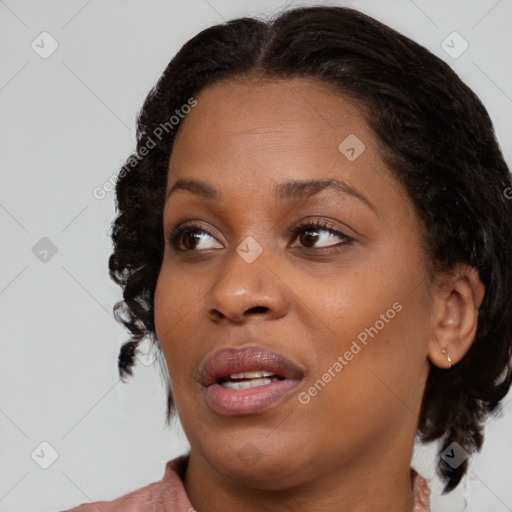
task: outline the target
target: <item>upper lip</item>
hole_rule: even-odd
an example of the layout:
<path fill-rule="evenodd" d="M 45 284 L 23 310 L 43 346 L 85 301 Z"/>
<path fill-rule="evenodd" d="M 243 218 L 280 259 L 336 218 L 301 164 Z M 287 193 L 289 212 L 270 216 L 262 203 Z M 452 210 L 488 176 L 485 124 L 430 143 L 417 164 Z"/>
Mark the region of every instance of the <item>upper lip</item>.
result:
<path fill-rule="evenodd" d="M 289 379 L 300 379 L 305 375 L 300 368 L 282 355 L 259 347 L 247 347 L 243 348 L 228 348 L 222 349 L 212 354 L 205 362 L 200 371 L 200 378 L 201 382 L 205 387 L 213 384 L 222 378 L 228 378 L 233 373 L 262 370 Z"/>

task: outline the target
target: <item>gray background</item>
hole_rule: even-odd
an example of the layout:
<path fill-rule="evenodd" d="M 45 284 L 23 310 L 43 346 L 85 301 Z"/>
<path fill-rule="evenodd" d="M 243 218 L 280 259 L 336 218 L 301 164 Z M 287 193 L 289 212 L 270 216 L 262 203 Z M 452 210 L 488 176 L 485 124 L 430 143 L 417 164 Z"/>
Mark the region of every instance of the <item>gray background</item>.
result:
<path fill-rule="evenodd" d="M 146 1 L 110 0 L 80 0 L 58 1 L 0 0 L 0 224 L 2 232 L 2 258 L 0 268 L 0 511 L 37 512 L 61 510 L 91 500 L 110 499 L 162 478 L 165 462 L 186 450 L 187 444 L 177 423 L 169 430 L 164 425 L 165 395 L 157 365 L 138 364 L 129 383 L 121 383 L 117 371 L 117 354 L 128 334 L 114 321 L 111 311 L 121 292 L 107 277 L 107 260 L 111 249 L 108 231 L 115 212 L 113 192 L 97 201 L 92 190 L 106 182 L 134 149 L 135 116 L 149 90 L 180 46 L 204 27 L 241 15 L 273 13 L 285 5 L 300 5 L 296 2 L 231 0 Z M 512 161 L 512 69 L 510 61 L 512 42 L 512 0 L 451 1 L 401 0 L 386 1 L 370 0 L 346 2 L 300 2 L 354 6 L 408 35 L 448 62 L 480 97 L 490 113 L 509 167 Z M 431 480 L 433 511 L 503 512 L 512 509 L 510 478 L 512 407 L 509 393 L 503 414 L 489 421 L 484 449 L 473 461 L 470 474 L 458 491 L 440 499 L 439 481 Z M 447 54 L 440 44 L 455 30 L 470 44 L 457 59 Z M 414 460 L 421 473 L 431 478 L 433 447 L 418 448 Z M 46 60 L 31 47 L 32 41 L 40 53 L 52 49 L 49 36 L 38 36 L 46 30 L 59 46 Z"/>

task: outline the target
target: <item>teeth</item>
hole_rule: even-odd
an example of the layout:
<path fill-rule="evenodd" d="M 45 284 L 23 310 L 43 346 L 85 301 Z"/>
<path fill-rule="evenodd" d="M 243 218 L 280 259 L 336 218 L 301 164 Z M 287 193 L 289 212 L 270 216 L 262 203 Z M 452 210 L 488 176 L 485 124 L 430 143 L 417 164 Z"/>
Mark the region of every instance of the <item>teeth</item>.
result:
<path fill-rule="evenodd" d="M 261 370 L 251 371 L 235 373 L 230 374 L 229 379 L 221 379 L 217 382 L 224 388 L 235 390 L 240 390 L 267 385 L 283 379 L 270 372 Z"/>
<path fill-rule="evenodd" d="M 273 375 L 272 373 L 265 371 L 250 371 L 246 372 L 234 373 L 230 375 L 230 379 L 234 380 L 239 379 L 258 379 L 262 377 L 269 377 Z"/>
<path fill-rule="evenodd" d="M 252 380 L 246 380 L 238 382 L 226 381 L 220 384 L 224 388 L 235 390 L 240 390 L 263 386 L 270 384 L 279 379 L 275 378 L 255 378 Z M 259 372 L 245 372 L 248 373 L 261 373 Z M 237 373 L 233 375 L 238 375 Z"/>

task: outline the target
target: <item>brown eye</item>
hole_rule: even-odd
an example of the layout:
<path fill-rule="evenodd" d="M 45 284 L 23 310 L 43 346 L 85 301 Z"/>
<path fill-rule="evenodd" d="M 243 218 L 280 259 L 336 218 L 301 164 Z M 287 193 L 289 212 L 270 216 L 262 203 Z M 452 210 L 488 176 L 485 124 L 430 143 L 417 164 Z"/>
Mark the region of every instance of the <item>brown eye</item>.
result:
<path fill-rule="evenodd" d="M 291 229 L 292 234 L 300 243 L 304 248 L 320 249 L 324 247 L 343 246 L 347 245 L 355 240 L 324 222 L 310 222 Z M 314 245 L 320 243 L 320 245 Z"/>
<path fill-rule="evenodd" d="M 200 240 L 201 238 L 199 234 L 199 230 L 193 229 L 195 230 L 189 230 L 182 232 L 178 238 L 178 242 L 183 241 L 183 246 L 188 250 L 195 249 L 196 245 Z"/>
<path fill-rule="evenodd" d="M 310 243 L 312 245 L 320 238 L 318 234 L 315 229 L 308 229 L 303 231 L 299 234 L 299 238 L 302 244 L 307 247 L 310 247 Z"/>
<path fill-rule="evenodd" d="M 175 227 L 167 238 L 167 242 L 177 251 L 197 251 L 198 245 L 210 239 L 215 240 L 213 236 L 201 227 L 193 224 L 186 224 Z M 205 249 L 218 248 L 223 246 L 220 244 L 213 244 L 213 246 L 203 248 Z"/>

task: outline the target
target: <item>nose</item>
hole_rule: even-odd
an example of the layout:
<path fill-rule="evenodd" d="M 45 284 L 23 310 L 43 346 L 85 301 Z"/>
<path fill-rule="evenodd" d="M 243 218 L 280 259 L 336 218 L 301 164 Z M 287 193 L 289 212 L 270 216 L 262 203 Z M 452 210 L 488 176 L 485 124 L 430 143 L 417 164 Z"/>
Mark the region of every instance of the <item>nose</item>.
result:
<path fill-rule="evenodd" d="M 264 256 L 265 250 L 255 261 L 248 263 L 235 252 L 222 268 L 212 287 L 205 297 L 207 314 L 214 323 L 226 322 L 240 324 L 255 320 L 263 320 L 278 319 L 286 314 L 289 302 L 282 282 L 270 267 L 269 263 Z"/>

